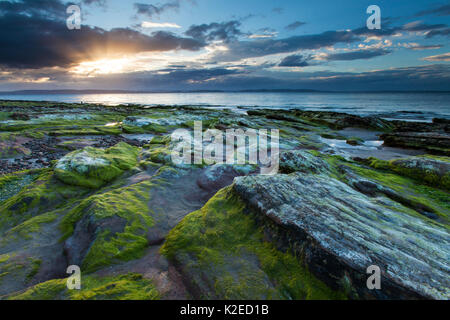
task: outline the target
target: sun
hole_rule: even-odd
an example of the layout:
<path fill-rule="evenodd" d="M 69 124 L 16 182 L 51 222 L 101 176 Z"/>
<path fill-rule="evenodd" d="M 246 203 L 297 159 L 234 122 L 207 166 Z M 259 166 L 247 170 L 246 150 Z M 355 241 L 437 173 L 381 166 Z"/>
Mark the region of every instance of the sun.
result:
<path fill-rule="evenodd" d="M 99 60 L 82 62 L 71 70 L 71 72 L 77 75 L 90 77 L 94 77 L 100 75 L 123 73 L 132 64 L 132 60 L 125 58 L 118 59 L 101 59 Z"/>

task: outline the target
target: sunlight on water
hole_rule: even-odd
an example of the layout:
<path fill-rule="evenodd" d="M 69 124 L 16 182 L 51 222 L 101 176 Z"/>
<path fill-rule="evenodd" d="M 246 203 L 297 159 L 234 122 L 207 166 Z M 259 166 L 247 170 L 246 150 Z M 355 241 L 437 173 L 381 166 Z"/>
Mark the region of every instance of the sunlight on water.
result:
<path fill-rule="evenodd" d="M 450 93 L 444 93 L 272 93 L 268 92 L 248 93 L 168 93 L 114 94 L 68 94 L 38 95 L 0 95 L 0 99 L 68 102 L 81 103 L 96 103 L 109 105 L 130 104 L 139 104 L 151 106 L 160 105 L 189 105 L 234 108 L 242 107 L 277 108 L 296 108 L 304 110 L 313 110 L 332 111 L 363 115 L 377 114 L 384 118 L 410 120 L 429 121 L 435 117 L 450 118 Z"/>

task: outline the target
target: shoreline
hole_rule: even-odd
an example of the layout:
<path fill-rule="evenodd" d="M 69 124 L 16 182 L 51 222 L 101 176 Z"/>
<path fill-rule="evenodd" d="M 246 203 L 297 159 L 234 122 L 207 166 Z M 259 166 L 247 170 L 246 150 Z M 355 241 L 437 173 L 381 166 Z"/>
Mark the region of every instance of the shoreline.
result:
<path fill-rule="evenodd" d="M 300 93 L 290 92 L 287 96 L 285 92 L 239 92 L 235 93 L 223 92 L 194 92 L 184 93 L 125 93 L 103 94 L 63 94 L 8 96 L 12 100 L 20 100 L 19 97 L 23 97 L 23 102 L 38 100 L 42 103 L 52 100 L 56 103 L 93 103 L 113 106 L 124 105 L 140 105 L 144 107 L 166 107 L 190 105 L 200 107 L 237 110 L 241 108 L 246 109 L 258 108 L 273 109 L 292 109 L 318 111 L 332 111 L 348 113 L 363 116 L 376 116 L 401 120 L 420 121 L 430 122 L 434 118 L 441 118 L 450 119 L 450 93 L 430 93 L 420 98 L 409 98 L 408 93 L 401 94 L 393 93 L 385 93 L 385 97 L 381 94 L 361 93 L 354 95 L 350 93 L 342 93 L 336 97 L 331 93 L 322 93 L 314 99 L 315 92 Z M 420 93 L 416 93 L 416 97 L 420 97 Z M 0 94 L 0 100 L 5 99 Z"/>
<path fill-rule="evenodd" d="M 76 103 L 66 103 L 47 101 L 0 100 L 0 112 L 11 112 L 16 109 L 18 118 L 22 113 L 25 118 L 34 121 L 33 115 L 26 115 L 30 108 L 39 116 L 50 114 L 56 115 L 69 112 L 69 116 L 82 109 L 84 113 L 89 113 L 92 108 L 96 110 L 103 108 L 111 108 L 113 113 L 117 110 L 124 112 L 130 110 L 145 110 L 149 111 L 161 109 L 169 112 L 178 110 L 185 111 L 193 110 L 214 111 L 218 112 L 230 110 L 246 117 L 256 109 L 255 113 L 274 112 L 286 113 L 299 112 L 314 115 L 321 115 L 333 117 L 342 117 L 355 116 L 355 119 L 364 119 L 364 117 L 348 113 L 325 110 L 318 111 L 312 110 L 262 108 L 258 107 L 213 108 L 202 106 L 185 105 L 181 106 L 165 106 L 160 105 L 150 106 L 132 104 L 111 106 L 102 104 Z M 385 160 L 389 160 L 401 156 L 426 154 L 426 150 L 420 148 L 404 146 L 400 144 L 385 145 L 379 136 L 385 132 L 376 130 L 376 128 L 366 128 L 359 126 L 352 135 L 343 137 L 338 130 L 334 139 L 320 138 L 334 153 L 344 155 L 348 153 L 355 157 L 374 156 Z M 83 137 L 83 134 L 59 138 L 57 134 L 49 132 L 44 139 L 26 139 L 22 145 L 31 151 L 29 155 L 21 157 L 0 160 L 2 167 L 1 173 L 10 173 L 16 171 L 49 167 L 52 161 L 57 159 L 70 152 L 70 149 L 58 148 L 57 144 L 63 144 L 68 141 Z M 108 135 L 98 132 L 93 137 L 97 137 L 99 141 L 89 144 L 95 147 L 105 148 L 110 147 L 122 141 L 132 145 L 141 147 L 151 139 L 151 135 L 145 140 L 129 138 L 130 134 L 117 132 Z M 375 119 L 386 120 L 386 126 L 393 124 L 402 127 L 428 125 L 433 131 L 433 121 L 447 123 L 446 119 L 434 119 L 430 122 L 409 120 L 400 120 L 394 119 L 388 120 L 374 116 L 368 116 L 367 119 Z M 364 140 L 361 136 L 366 131 L 376 132 L 376 136 L 370 138 L 365 148 L 363 142 L 355 145 L 346 143 L 346 139 L 354 138 Z M 0 125 L 7 125 L 17 121 L 25 121 L 19 119 L 5 120 L 0 120 Z M 17 110 L 15 105 L 22 103 L 31 105 Z M 388 148 L 387 156 L 382 156 L 383 149 Z M 372 143 L 379 143 L 379 145 L 368 147 Z M 347 129 L 352 129 L 351 125 L 347 125 Z M 104 123 L 105 128 L 111 123 Z"/>
<path fill-rule="evenodd" d="M 431 123 L 388 121 L 373 116 L 365 117 L 327 111 L 248 109 L 245 113 L 189 106 L 175 107 L 108 106 L 85 104 L 0 101 L 0 229 L 0 298 L 17 299 L 79 299 L 66 288 L 63 278 L 68 265 L 78 265 L 93 292 L 107 298 L 124 282 L 153 293 L 147 298 L 164 299 L 448 299 L 447 281 L 450 215 L 448 196 L 450 189 L 450 120 L 436 119 Z M 198 120 L 202 122 L 202 135 L 215 130 L 222 134 L 228 130 L 279 130 L 278 172 L 271 175 L 259 174 L 262 164 L 210 163 L 175 163 L 170 155 L 176 144 L 170 136 L 178 128 L 192 134 Z M 383 290 L 373 291 L 366 287 L 366 268 L 371 265 L 382 267 Z"/>

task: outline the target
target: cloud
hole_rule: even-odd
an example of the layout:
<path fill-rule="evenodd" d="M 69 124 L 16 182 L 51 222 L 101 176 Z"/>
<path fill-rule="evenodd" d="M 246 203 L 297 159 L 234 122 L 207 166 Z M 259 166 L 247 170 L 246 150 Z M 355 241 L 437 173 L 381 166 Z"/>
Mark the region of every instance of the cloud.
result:
<path fill-rule="evenodd" d="M 422 59 L 422 60 L 431 61 L 450 61 L 450 52 L 447 53 L 438 55 L 429 56 Z"/>
<path fill-rule="evenodd" d="M 352 32 L 342 31 L 329 31 L 319 34 L 297 36 L 281 39 L 262 39 L 250 41 L 232 41 L 227 44 L 228 50 L 216 53 L 212 60 L 221 61 L 234 61 L 246 58 L 259 57 L 273 54 L 294 52 L 294 51 L 310 49 L 317 49 L 334 45 L 338 43 L 350 43 L 359 40 Z"/>
<path fill-rule="evenodd" d="M 144 15 L 145 15 L 151 18 L 155 16 L 158 16 L 167 11 L 174 10 L 178 10 L 180 6 L 180 0 L 176 0 L 163 4 L 154 5 L 152 4 L 138 3 L 134 3 L 134 8 L 137 10 L 137 14 Z"/>
<path fill-rule="evenodd" d="M 65 8 L 59 1 L 39 0 L 12 2 L 6 1 L 0 2 L 0 62 L 0 66 L 14 68 L 69 67 L 82 61 L 107 58 L 110 54 L 121 55 L 149 51 L 157 52 L 183 49 L 194 51 L 198 50 L 205 45 L 202 41 L 190 38 L 180 37 L 171 33 L 161 31 L 146 35 L 134 30 L 126 28 L 116 28 L 108 31 L 98 27 L 82 26 L 80 30 L 68 30 L 63 19 L 59 18 L 61 14 L 57 10 Z M 48 11 L 42 11 L 43 2 L 49 4 Z M 65 19 L 66 15 L 61 15 Z"/>
<path fill-rule="evenodd" d="M 290 30 L 295 30 L 301 26 L 306 24 L 305 22 L 297 21 L 294 22 L 286 26 L 285 29 Z"/>
<path fill-rule="evenodd" d="M 65 18 L 65 13 L 68 6 L 59 0 L 19 0 L 17 1 L 0 1 L 0 16 L 7 14 L 14 14 L 12 13 L 27 15 L 36 15 L 48 17 L 52 17 L 56 19 L 60 19 Z"/>
<path fill-rule="evenodd" d="M 94 4 L 99 6 L 104 7 L 106 6 L 106 0 L 82 0 L 82 3 L 85 4 L 90 5 Z"/>
<path fill-rule="evenodd" d="M 416 14 L 416 16 L 434 15 L 441 16 L 445 16 L 450 15 L 450 5 L 448 4 L 446 5 L 442 5 L 442 6 L 431 9 L 421 11 Z"/>
<path fill-rule="evenodd" d="M 450 28 L 444 28 L 446 29 L 437 30 L 433 30 L 429 32 L 426 34 L 426 38 L 431 38 L 435 36 L 449 36 L 450 34 Z"/>
<path fill-rule="evenodd" d="M 369 59 L 375 57 L 386 55 L 392 52 L 392 51 L 384 49 L 370 49 L 366 50 L 357 50 L 346 52 L 340 53 L 328 54 L 325 58 L 325 60 L 330 61 L 346 61 L 364 59 Z"/>
<path fill-rule="evenodd" d="M 414 32 L 423 31 L 428 31 L 445 28 L 447 26 L 444 24 L 432 24 L 434 25 L 425 24 L 421 21 L 415 21 L 413 22 L 408 23 L 404 25 L 403 25 L 402 29 L 408 31 L 416 31 Z"/>
<path fill-rule="evenodd" d="M 448 90 L 448 84 L 450 80 L 450 65 L 431 65 L 425 66 L 386 69 L 360 73 L 327 71 L 311 72 L 271 72 L 266 75 L 254 75 L 249 73 L 226 69 L 214 69 L 207 71 L 199 69 L 179 71 L 164 75 L 146 75 L 137 86 L 143 85 L 152 88 L 188 90 L 210 90 L 214 89 L 233 90 L 271 88 L 279 88 L 296 89 L 309 88 L 321 90 L 346 90 L 350 91 L 365 90 Z M 287 73 L 291 74 L 292 78 L 286 77 Z"/>
<path fill-rule="evenodd" d="M 160 23 L 147 21 L 143 21 L 141 24 L 141 27 L 144 28 L 180 28 L 182 27 L 177 24 L 173 23 Z"/>
<path fill-rule="evenodd" d="M 270 33 L 252 34 L 248 36 L 248 38 L 253 39 L 263 39 L 272 38 L 276 36 L 277 36 L 278 33 L 276 32 L 270 32 Z"/>
<path fill-rule="evenodd" d="M 185 33 L 187 36 L 204 41 L 208 41 L 221 40 L 227 42 L 234 40 L 236 40 L 238 36 L 243 35 L 239 28 L 242 23 L 236 20 L 226 22 L 196 25 L 192 25 Z"/>
<path fill-rule="evenodd" d="M 283 67 L 305 67 L 310 65 L 308 61 L 312 58 L 308 57 L 305 57 L 301 55 L 292 55 L 285 57 L 278 65 L 278 66 Z"/>
<path fill-rule="evenodd" d="M 284 11 L 284 9 L 280 7 L 276 7 L 272 9 L 272 12 L 274 12 L 278 14 L 282 14 Z"/>
<path fill-rule="evenodd" d="M 370 30 L 365 27 L 359 28 L 352 31 L 352 33 L 358 36 L 373 37 L 378 37 L 378 38 L 398 35 L 404 32 L 421 32 L 425 34 L 427 38 L 430 38 L 437 35 L 449 35 L 449 27 L 445 24 L 426 24 L 421 21 L 413 21 L 398 27 L 384 27 L 380 30 Z"/>
<path fill-rule="evenodd" d="M 417 45 L 409 47 L 409 49 L 414 50 L 426 50 L 439 49 L 443 47 L 443 45 L 437 44 L 435 45 Z"/>

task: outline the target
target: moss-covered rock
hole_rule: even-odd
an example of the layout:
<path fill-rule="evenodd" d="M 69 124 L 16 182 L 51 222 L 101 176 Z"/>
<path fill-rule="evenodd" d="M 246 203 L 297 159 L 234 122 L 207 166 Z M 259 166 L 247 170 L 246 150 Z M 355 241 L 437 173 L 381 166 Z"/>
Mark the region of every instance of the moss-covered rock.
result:
<path fill-rule="evenodd" d="M 154 224 L 153 219 L 150 215 L 150 210 L 147 204 L 149 200 L 149 190 L 152 186 L 151 182 L 145 181 L 134 185 L 116 189 L 103 193 L 94 195 L 84 200 L 63 218 L 61 225 L 64 234 L 64 238 L 68 238 L 65 243 L 65 249 L 70 263 L 81 265 L 83 271 L 91 272 L 101 267 L 122 261 L 127 261 L 139 257 L 148 244 L 146 236 L 147 230 Z"/>
<path fill-rule="evenodd" d="M 415 213 L 393 200 L 385 197 L 371 197 L 359 192 L 342 182 L 327 175 L 294 173 L 289 175 L 237 177 L 234 182 L 233 190 L 254 210 L 265 219 L 273 223 L 269 231 L 273 239 L 289 245 L 295 253 L 305 261 L 311 272 L 331 286 L 346 290 L 345 283 L 350 283 L 351 290 L 346 293 L 356 298 L 400 299 L 426 298 L 448 299 L 447 280 L 449 245 L 448 230 L 446 226 Z M 383 290 L 368 290 L 366 283 L 366 269 L 371 265 L 378 265 L 382 270 Z"/>
<path fill-rule="evenodd" d="M 98 188 L 122 174 L 126 170 L 128 170 L 137 165 L 138 149 L 121 141 L 119 144 L 106 150 L 87 147 L 81 150 L 73 152 L 65 156 L 58 161 L 55 167 L 55 172 L 57 177 L 66 184 L 86 187 L 91 188 Z"/>
<path fill-rule="evenodd" d="M 17 194 L 24 187 L 32 182 L 37 175 L 36 173 L 30 172 L 21 172 L 19 173 L 0 176 L 0 203 Z"/>
<path fill-rule="evenodd" d="M 82 277 L 81 290 L 69 290 L 66 285 L 67 279 L 57 279 L 38 284 L 27 290 L 21 293 L 13 294 L 8 297 L 9 300 L 156 300 L 162 298 L 151 280 L 143 278 L 141 274 L 131 273 L 123 275 L 103 277 L 92 275 Z"/>
<path fill-rule="evenodd" d="M 77 199 L 87 193 L 87 189 L 75 186 L 67 185 L 59 181 L 55 176 L 53 170 L 49 169 L 43 169 L 33 178 L 32 182 L 17 189 L 17 193 L 0 203 L 0 233 L 4 230 L 11 228 L 33 217 L 46 212 L 51 211 L 65 204 Z"/>
<path fill-rule="evenodd" d="M 328 299 L 344 298 L 344 296 L 330 289 L 309 273 L 306 267 L 291 254 L 278 251 L 274 245 L 269 242 L 265 241 L 263 230 L 257 225 L 252 217 L 245 212 L 246 205 L 227 188 L 218 193 L 200 210 L 192 213 L 183 219 L 169 234 L 162 251 L 178 268 L 183 275 L 196 298 L 211 299 Z"/>
<path fill-rule="evenodd" d="M 370 158 L 368 161 L 372 167 L 379 169 L 390 170 L 402 176 L 409 177 L 431 186 L 441 188 L 445 190 L 450 190 L 450 158 L 446 157 L 426 156 L 422 156 L 420 157 L 413 157 L 401 159 L 396 159 L 389 161 L 385 161 L 373 158 Z"/>

